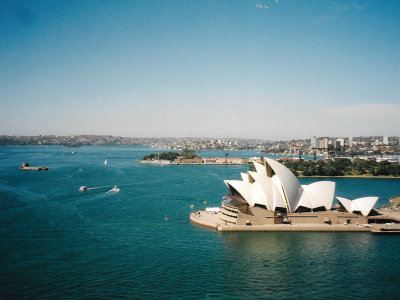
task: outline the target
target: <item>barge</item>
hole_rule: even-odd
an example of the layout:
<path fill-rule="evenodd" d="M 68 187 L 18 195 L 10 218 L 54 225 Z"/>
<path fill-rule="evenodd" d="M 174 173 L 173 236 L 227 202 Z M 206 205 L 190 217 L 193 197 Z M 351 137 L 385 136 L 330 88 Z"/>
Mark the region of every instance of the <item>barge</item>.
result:
<path fill-rule="evenodd" d="M 48 167 L 38 166 L 40 167 L 36 166 L 30 166 L 29 163 L 25 162 L 24 162 L 19 169 L 21 170 L 28 171 L 44 171 L 42 170 L 46 171 L 50 169 Z"/>

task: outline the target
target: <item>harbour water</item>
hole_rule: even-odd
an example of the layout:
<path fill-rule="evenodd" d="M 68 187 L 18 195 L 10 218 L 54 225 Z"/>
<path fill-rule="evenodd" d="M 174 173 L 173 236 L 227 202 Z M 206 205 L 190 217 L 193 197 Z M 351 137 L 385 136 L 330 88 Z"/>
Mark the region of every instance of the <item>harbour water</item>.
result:
<path fill-rule="evenodd" d="M 191 224 L 189 220 L 190 206 L 200 209 L 206 206 L 219 206 L 226 189 L 222 179 L 240 179 L 240 172 L 247 171 L 247 166 L 160 166 L 140 165 L 137 160 L 156 150 L 140 146 L 91 146 L 74 149 L 55 146 L 11 146 L 0 148 L 0 299 L 31 298 L 51 299 L 66 298 L 96 298 L 239 299 L 314 298 L 397 299 L 400 292 L 400 236 L 378 236 L 367 233 L 300 233 L 296 232 L 276 233 L 223 233 Z M 400 179 L 359 179 L 341 178 L 336 180 L 336 194 L 348 198 L 380 196 L 379 205 L 385 205 L 389 197 L 400 195 Z M 49 171 L 35 172 L 23 172 L 18 169 L 23 161 L 49 167 Z M 261 156 L 257 151 L 230 152 L 230 157 Z M 224 157 L 224 152 L 201 152 L 202 157 L 215 156 Z M 81 185 L 107 188 L 79 192 Z M 322 179 L 302 178 L 301 183 L 307 183 Z M 107 192 L 116 184 L 121 192 Z"/>

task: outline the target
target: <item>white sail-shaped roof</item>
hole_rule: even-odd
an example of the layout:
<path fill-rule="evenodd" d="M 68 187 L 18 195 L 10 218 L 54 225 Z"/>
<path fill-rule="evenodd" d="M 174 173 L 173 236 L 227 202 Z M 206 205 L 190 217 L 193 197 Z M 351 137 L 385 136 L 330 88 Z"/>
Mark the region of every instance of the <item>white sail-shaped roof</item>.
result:
<path fill-rule="evenodd" d="M 254 205 L 252 194 L 252 185 L 251 183 L 237 180 L 224 180 L 225 184 L 229 187 L 230 186 L 234 188 L 243 198 L 243 199 L 247 201 L 247 202 L 252 208 Z"/>
<path fill-rule="evenodd" d="M 367 216 L 373 208 L 377 201 L 378 201 L 379 197 L 362 197 L 364 198 L 359 198 L 352 201 L 353 207 L 354 205 L 353 211 L 359 211 L 361 212 L 363 216 Z"/>
<path fill-rule="evenodd" d="M 285 200 L 284 192 L 278 177 L 277 176 L 273 176 L 271 179 L 273 190 L 273 204 L 274 210 L 278 207 L 279 207 L 287 209 L 287 204 Z"/>
<path fill-rule="evenodd" d="M 253 205 L 257 204 L 265 206 L 269 209 L 269 206 L 267 201 L 266 196 L 261 186 L 256 182 L 255 181 L 252 185 L 252 202 L 255 204 Z"/>
<path fill-rule="evenodd" d="M 240 173 L 241 176 L 243 181 L 245 182 L 249 182 L 249 178 L 247 173 Z"/>
<path fill-rule="evenodd" d="M 352 201 L 348 199 L 341 197 L 336 197 L 338 201 L 348 212 L 352 212 Z"/>
<path fill-rule="evenodd" d="M 318 181 L 320 182 L 315 182 L 308 185 L 307 186 L 308 190 L 315 196 L 318 202 L 316 204 L 315 208 L 323 206 L 328 210 L 332 209 L 332 205 L 334 198 L 336 183 L 331 181 Z"/>
<path fill-rule="evenodd" d="M 336 197 L 339 202 L 348 212 L 352 212 L 359 211 L 364 216 L 368 216 L 368 215 L 376 203 L 378 201 L 379 197 L 365 197 L 352 200 L 347 199 L 342 197 Z"/>
<path fill-rule="evenodd" d="M 335 191 L 335 182 L 327 181 L 321 181 L 319 182 L 312 183 L 308 185 L 302 185 L 303 192 L 296 208 L 296 210 L 301 206 L 311 209 L 314 209 L 320 207 L 325 207 L 326 211 L 331 209 Z"/>
<path fill-rule="evenodd" d="M 313 209 L 315 205 L 316 199 L 315 201 L 315 196 L 308 190 L 306 186 L 302 186 L 303 188 L 303 192 L 295 210 L 296 210 L 300 207 L 305 207 L 311 209 Z"/>
<path fill-rule="evenodd" d="M 289 211 L 294 212 L 297 207 L 299 201 L 303 190 L 299 182 L 292 172 L 282 164 L 272 159 L 264 157 L 264 159 L 272 169 L 280 181 L 284 191 L 284 197 L 287 201 Z M 256 168 L 257 170 L 257 165 Z"/>
<path fill-rule="evenodd" d="M 267 176 L 267 173 L 265 165 L 263 165 L 257 162 L 253 162 L 254 165 L 256 169 L 257 173 L 259 173 L 259 174 Z"/>
<path fill-rule="evenodd" d="M 306 185 L 301 185 L 292 172 L 282 164 L 270 158 L 264 158 L 266 165 L 254 162 L 256 172 L 241 173 L 242 180 L 225 180 L 226 184 L 232 193 L 238 193 L 252 208 L 257 204 L 265 206 L 268 210 L 275 211 L 279 208 L 284 208 L 289 212 L 294 212 L 300 207 L 314 209 L 323 207 L 327 210 L 331 210 L 335 189 L 335 182 L 327 181 L 316 182 Z M 340 204 L 349 212 L 360 212 L 364 217 L 368 215 L 378 200 L 378 197 L 368 197 L 351 200 L 341 197 L 337 197 Z"/>
<path fill-rule="evenodd" d="M 267 208 L 271 210 L 275 210 L 275 206 L 273 204 L 273 196 L 272 183 L 270 178 L 265 175 L 260 174 L 260 173 L 249 171 L 250 176 L 256 181 L 252 184 L 259 186 L 263 194 Z"/>

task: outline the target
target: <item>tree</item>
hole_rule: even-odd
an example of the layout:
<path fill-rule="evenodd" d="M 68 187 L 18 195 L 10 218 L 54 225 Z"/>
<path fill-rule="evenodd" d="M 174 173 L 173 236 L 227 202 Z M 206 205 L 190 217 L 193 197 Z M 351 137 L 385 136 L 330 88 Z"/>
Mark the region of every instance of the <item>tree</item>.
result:
<path fill-rule="evenodd" d="M 195 151 L 187 149 L 183 149 L 185 150 L 182 150 L 181 155 L 183 159 L 194 159 L 192 158 L 196 157 Z"/>

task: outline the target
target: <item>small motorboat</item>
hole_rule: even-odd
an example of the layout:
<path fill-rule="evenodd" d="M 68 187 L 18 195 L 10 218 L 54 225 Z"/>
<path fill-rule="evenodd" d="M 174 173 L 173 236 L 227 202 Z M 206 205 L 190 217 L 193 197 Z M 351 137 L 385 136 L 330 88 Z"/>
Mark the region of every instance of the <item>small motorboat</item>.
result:
<path fill-rule="evenodd" d="M 109 192 L 119 192 L 120 190 L 116 184 Z"/>
<path fill-rule="evenodd" d="M 106 164 L 108 163 L 106 159 L 104 162 L 104 165 L 108 165 Z"/>
<path fill-rule="evenodd" d="M 83 192 L 88 190 L 88 187 L 86 186 L 81 186 L 79 189 L 80 192 Z"/>

